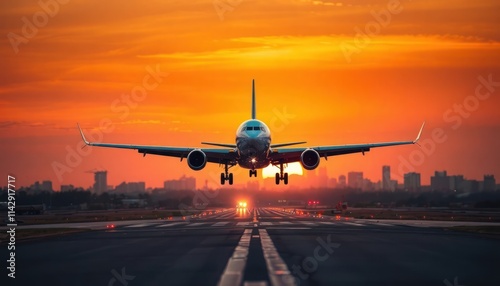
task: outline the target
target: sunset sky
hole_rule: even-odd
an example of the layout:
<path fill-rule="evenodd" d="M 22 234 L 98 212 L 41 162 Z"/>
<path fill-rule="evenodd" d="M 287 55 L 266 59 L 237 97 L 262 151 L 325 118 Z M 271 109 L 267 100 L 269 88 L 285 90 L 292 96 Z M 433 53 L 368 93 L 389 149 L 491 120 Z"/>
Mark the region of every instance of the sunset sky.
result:
<path fill-rule="evenodd" d="M 422 148 L 413 145 L 373 149 L 369 153 L 332 157 L 320 163 L 331 177 L 357 170 L 373 181 L 381 180 L 381 165 L 390 165 L 395 178 L 403 161 L 421 175 L 425 185 L 435 170 L 447 170 L 449 174 L 463 174 L 466 178 L 482 180 L 484 174 L 494 174 L 500 182 L 500 7 L 499 1 L 363 0 L 310 1 L 306 0 L 226 1 L 221 0 L 149 1 L 41 0 L 20 0 L 2 2 L 0 12 L 0 58 L 0 131 L 1 173 L 15 175 L 19 186 L 29 185 L 38 180 L 52 180 L 56 190 L 62 184 L 90 187 L 94 177 L 87 170 L 106 169 L 110 186 L 126 181 L 146 181 L 146 187 L 161 187 L 164 180 L 177 178 L 184 174 L 197 177 L 199 187 L 206 179 L 215 186 L 222 168 L 214 164 L 196 172 L 178 159 L 151 155 L 144 158 L 135 151 L 90 147 L 80 150 L 81 138 L 75 125 L 78 121 L 87 134 L 100 134 L 103 142 L 196 147 L 203 141 L 233 143 L 237 126 L 250 117 L 251 80 L 256 79 L 257 117 L 271 128 L 274 143 L 307 140 L 309 146 L 404 140 L 413 140 L 425 119 L 426 125 L 422 138 Z M 235 174 L 235 184 L 249 181 L 247 170 Z M 113 123 L 107 131 L 98 129 L 103 119 Z M 77 151 L 82 152 L 81 160 L 71 158 Z M 66 167 L 62 173 L 53 168 L 62 165 Z"/>

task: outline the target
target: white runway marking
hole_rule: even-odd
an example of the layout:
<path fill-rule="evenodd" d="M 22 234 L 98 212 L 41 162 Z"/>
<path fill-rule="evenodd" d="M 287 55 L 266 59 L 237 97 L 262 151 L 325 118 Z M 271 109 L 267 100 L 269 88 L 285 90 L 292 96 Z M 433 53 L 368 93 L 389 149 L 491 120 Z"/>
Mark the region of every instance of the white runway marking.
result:
<path fill-rule="evenodd" d="M 367 225 L 365 225 L 351 222 L 342 222 L 340 223 L 350 225 L 363 227 Z"/>
<path fill-rule="evenodd" d="M 383 223 L 372 223 L 375 225 L 383 226 L 387 226 L 394 227 L 395 225 Z"/>
<path fill-rule="evenodd" d="M 296 285 L 294 276 L 292 276 L 286 264 L 280 256 L 277 251 L 270 237 L 265 229 L 259 229 L 260 238 L 263 252 L 266 263 L 267 268 L 270 281 L 273 286 L 281 285 L 286 286 L 294 286 Z"/>
<path fill-rule="evenodd" d="M 251 222 L 239 222 L 235 225 L 238 226 L 247 226 L 251 225 Z"/>
<path fill-rule="evenodd" d="M 232 255 L 227 262 L 226 267 L 218 282 L 218 286 L 226 286 L 241 285 L 242 281 L 250 244 L 252 229 L 246 229 L 241 237 L 239 242 Z"/>
<path fill-rule="evenodd" d="M 260 222 L 259 224 L 263 226 L 267 226 L 272 225 L 274 224 L 271 222 Z"/>
<path fill-rule="evenodd" d="M 168 223 L 160 225 L 155 226 L 157 227 L 168 227 L 177 225 L 186 224 L 188 223 L 185 222 L 176 222 L 172 223 Z"/>
<path fill-rule="evenodd" d="M 338 223 L 327 221 L 323 221 L 318 223 L 328 225 L 334 225 Z"/>
<path fill-rule="evenodd" d="M 191 223 L 186 226 L 190 227 L 199 226 L 204 225 L 209 223 L 206 222 L 201 222 L 197 223 Z"/>
<path fill-rule="evenodd" d="M 306 221 L 298 221 L 298 223 L 308 225 L 316 225 L 316 222 Z"/>
<path fill-rule="evenodd" d="M 218 222 L 212 225 L 213 226 L 217 227 L 220 226 L 224 226 L 230 223 L 229 221 L 224 221 L 226 222 Z"/>
<path fill-rule="evenodd" d="M 158 224 L 156 223 L 146 223 L 142 224 L 138 224 L 126 226 L 124 227 L 128 228 L 137 228 L 149 226 Z"/>

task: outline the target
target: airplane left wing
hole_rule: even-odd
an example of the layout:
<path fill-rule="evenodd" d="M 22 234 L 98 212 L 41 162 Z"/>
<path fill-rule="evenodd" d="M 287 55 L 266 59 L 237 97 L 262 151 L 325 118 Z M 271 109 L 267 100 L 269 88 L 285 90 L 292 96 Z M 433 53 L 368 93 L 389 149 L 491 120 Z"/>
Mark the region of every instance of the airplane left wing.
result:
<path fill-rule="evenodd" d="M 370 151 L 371 148 L 393 146 L 400 145 L 413 144 L 417 143 L 420 138 L 423 129 L 426 122 L 424 122 L 415 140 L 411 141 L 388 142 L 378 143 L 359 144 L 341 145 L 325 146 L 321 146 L 306 148 L 289 148 L 273 149 L 270 155 L 272 164 L 287 163 L 296 162 L 300 161 L 300 157 L 303 151 L 307 149 L 312 149 L 316 151 L 322 157 L 326 158 L 330 156 L 342 155 L 346 154 L 357 153 L 362 153 Z"/>
<path fill-rule="evenodd" d="M 79 125 L 78 126 L 82 139 L 86 145 L 91 146 L 101 147 L 116 148 L 137 150 L 137 151 L 145 156 L 147 154 L 175 157 L 183 159 L 183 158 L 187 158 L 188 155 L 192 150 L 199 149 L 205 153 L 207 158 L 207 162 L 216 163 L 222 163 L 226 161 L 234 161 L 237 155 L 234 149 L 197 148 L 191 147 L 180 147 L 158 146 L 124 144 L 102 143 L 96 143 L 87 141 L 82 130 Z"/>

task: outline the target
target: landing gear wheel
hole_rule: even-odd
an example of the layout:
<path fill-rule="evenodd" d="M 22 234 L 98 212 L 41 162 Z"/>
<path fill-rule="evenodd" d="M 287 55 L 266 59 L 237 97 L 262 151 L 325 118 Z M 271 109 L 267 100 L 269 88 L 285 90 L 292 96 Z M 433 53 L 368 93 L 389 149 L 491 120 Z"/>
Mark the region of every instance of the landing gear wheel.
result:
<path fill-rule="evenodd" d="M 229 185 L 232 185 L 233 183 L 233 173 L 229 173 L 228 179 L 229 183 Z"/>
<path fill-rule="evenodd" d="M 224 173 L 221 173 L 220 179 L 221 183 L 221 185 L 224 185 L 225 183 L 226 178 Z"/>
<path fill-rule="evenodd" d="M 288 173 L 284 173 L 284 177 L 283 180 L 285 185 L 289 184 L 288 183 Z"/>
<path fill-rule="evenodd" d="M 280 179 L 280 174 L 278 173 L 276 173 L 275 178 L 276 185 L 279 185 L 281 178 Z"/>
<path fill-rule="evenodd" d="M 249 177 L 255 176 L 256 178 L 257 176 L 257 170 L 249 170 Z"/>

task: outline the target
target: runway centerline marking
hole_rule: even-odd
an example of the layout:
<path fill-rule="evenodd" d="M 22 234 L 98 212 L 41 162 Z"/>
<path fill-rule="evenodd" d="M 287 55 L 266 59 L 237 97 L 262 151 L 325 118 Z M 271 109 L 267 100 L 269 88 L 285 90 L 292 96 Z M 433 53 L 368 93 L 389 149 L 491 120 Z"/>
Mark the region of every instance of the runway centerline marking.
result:
<path fill-rule="evenodd" d="M 245 229 L 232 255 L 227 262 L 226 267 L 218 282 L 217 286 L 228 286 L 241 285 L 243 277 L 243 271 L 244 271 L 248 255 L 250 242 L 251 239 L 252 229 Z"/>
<path fill-rule="evenodd" d="M 294 286 L 296 285 L 294 276 L 292 276 L 286 264 L 278 253 L 266 229 L 259 229 L 259 233 L 263 252 L 270 281 L 273 286 L 281 285 L 288 286 Z"/>

